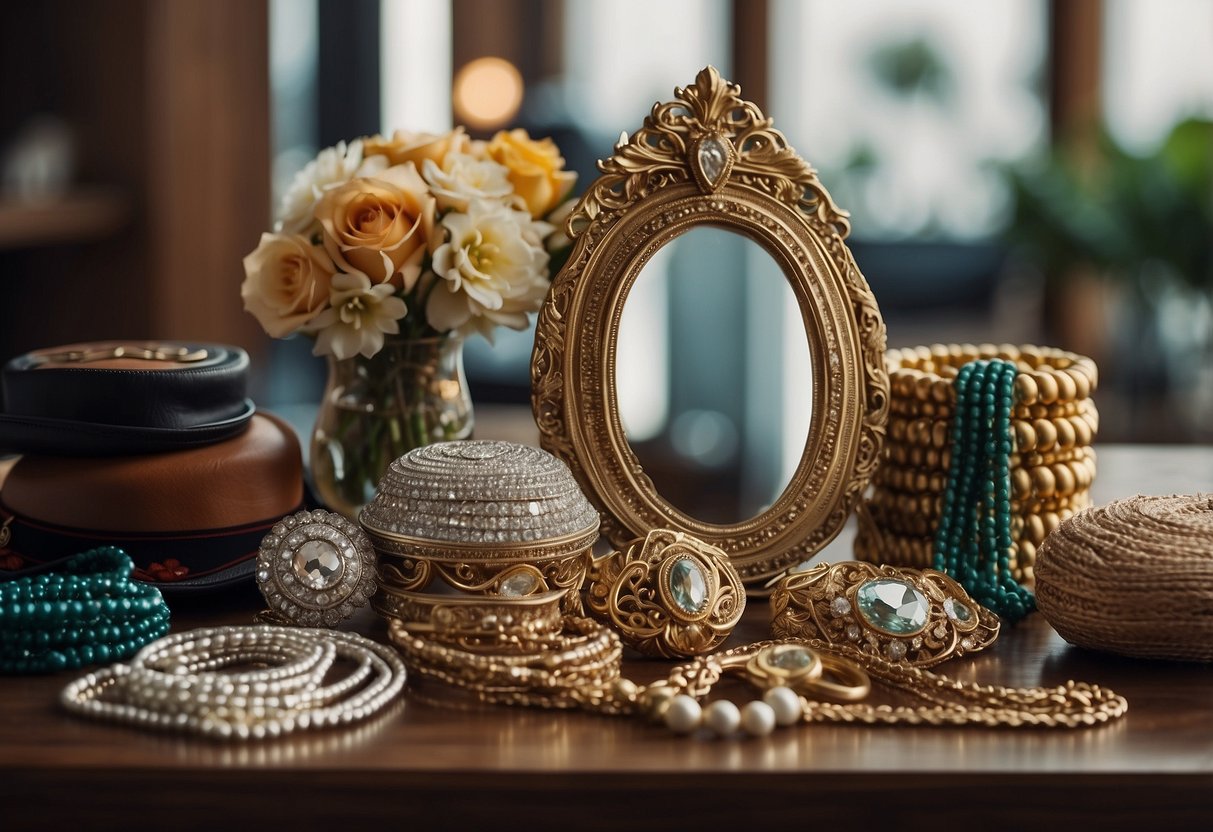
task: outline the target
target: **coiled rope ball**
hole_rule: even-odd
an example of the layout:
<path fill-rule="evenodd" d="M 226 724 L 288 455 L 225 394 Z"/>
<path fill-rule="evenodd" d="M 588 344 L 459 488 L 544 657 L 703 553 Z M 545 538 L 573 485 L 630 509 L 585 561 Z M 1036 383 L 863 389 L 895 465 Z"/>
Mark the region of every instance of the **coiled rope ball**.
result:
<path fill-rule="evenodd" d="M 1074 645 L 1133 657 L 1205 662 L 1213 661 L 1213 494 L 1164 496 L 1139 496 L 1083 511 L 1059 525 L 1038 550 L 1035 572 L 1037 605 L 1040 612 L 1062 637 Z"/>

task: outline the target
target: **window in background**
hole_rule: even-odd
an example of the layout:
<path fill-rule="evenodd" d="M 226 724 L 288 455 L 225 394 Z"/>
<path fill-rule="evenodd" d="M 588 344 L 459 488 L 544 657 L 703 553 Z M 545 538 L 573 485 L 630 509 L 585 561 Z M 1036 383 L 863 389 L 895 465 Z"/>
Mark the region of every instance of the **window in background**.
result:
<path fill-rule="evenodd" d="M 270 0 L 270 79 L 272 94 L 271 124 L 273 149 L 273 206 L 276 210 L 283 194 L 296 174 L 314 157 L 317 151 L 316 100 L 318 39 L 317 22 L 317 0 Z"/>
<path fill-rule="evenodd" d="M 1041 150 L 1046 140 L 1046 111 L 1040 91 L 1045 47 L 1045 4 L 1039 0 L 992 0 L 977 5 L 937 0 L 838 3 L 825 0 L 773 0 L 771 15 L 771 109 L 791 141 L 822 174 L 837 200 L 854 214 L 857 237 L 981 240 L 999 232 L 1006 219 L 1006 192 L 991 163 L 1012 161 Z"/>
<path fill-rule="evenodd" d="M 1094 287 L 1109 303 L 1089 315 L 1094 350 L 1101 350 L 1101 400 L 1109 404 L 1100 431 L 1141 441 L 1211 440 L 1213 431 L 1213 221 L 1213 6 L 1204 0 L 1104 0 L 1101 101 L 1108 137 L 1101 153 L 1086 174 L 1074 177 L 1079 195 L 1097 203 L 1112 231 L 1091 245 L 1070 238 L 1071 256 L 1095 264 L 1100 280 Z"/>
<path fill-rule="evenodd" d="M 276 212 L 283 195 L 297 173 L 314 158 L 319 148 L 319 125 L 317 112 L 319 40 L 319 0 L 269 0 L 270 27 L 269 48 L 271 103 L 272 180 L 272 210 Z M 257 374 L 256 397 L 261 404 L 272 406 L 318 400 L 323 383 L 323 363 L 310 355 L 312 340 L 297 336 L 286 341 L 274 340 L 269 343 L 266 365 L 270 372 Z M 267 217 L 266 228 L 272 226 Z"/>
<path fill-rule="evenodd" d="M 1102 105 L 1111 137 L 1130 151 L 1140 154 L 1154 152 L 1176 124 L 1190 117 L 1213 118 L 1213 7 L 1205 0 L 1104 0 L 1104 35 Z"/>
<path fill-rule="evenodd" d="M 451 48 L 452 12 L 450 0 L 381 0 L 381 133 L 390 135 L 397 130 L 443 132 L 452 127 L 451 81 L 453 72 Z"/>
<path fill-rule="evenodd" d="M 568 0 L 566 7 L 564 96 L 569 117 L 601 159 L 609 154 L 621 130 L 636 130 L 655 102 L 669 100 L 674 87 L 689 84 L 698 70 L 710 63 L 727 73 L 725 58 L 729 53 L 728 4 L 720 1 L 678 0 L 660 3 L 638 0 L 602 4 L 593 0 Z M 670 319 L 679 312 L 670 306 L 669 275 L 681 262 L 677 244 L 647 265 L 644 280 L 638 281 L 628 302 L 643 311 L 644 326 L 634 326 L 620 338 L 617 379 L 624 423 L 632 442 L 651 441 L 667 429 L 671 410 L 671 361 L 680 345 L 671 344 Z M 674 418 L 683 410 L 716 411 L 703 401 L 674 402 Z M 738 428 L 735 417 L 726 419 L 735 437 Z M 704 455 L 718 455 L 716 448 L 707 448 Z M 578 183 L 583 190 L 593 179 L 586 179 Z M 704 447 L 688 442 L 685 447 Z"/>
<path fill-rule="evenodd" d="M 1046 63 L 1046 4 L 1041 0 L 993 0 L 975 5 L 943 0 L 887 1 L 843 4 L 821 0 L 772 0 L 770 8 L 769 109 L 791 143 L 813 165 L 840 206 L 853 214 L 851 248 L 880 303 L 893 346 L 944 341 L 1031 341 L 1038 338 L 1038 287 L 1018 285 L 1006 270 L 1006 248 L 996 240 L 1009 222 L 1010 202 L 1003 166 L 1043 153 L 1048 143 L 1047 108 L 1042 89 Z M 795 398 L 784 399 L 784 432 L 791 436 L 805 420 Z M 790 356 L 800 333 L 786 325 L 784 354 Z M 794 467 L 799 449 L 785 441 L 783 464 Z M 797 371 L 784 368 L 789 384 Z"/>

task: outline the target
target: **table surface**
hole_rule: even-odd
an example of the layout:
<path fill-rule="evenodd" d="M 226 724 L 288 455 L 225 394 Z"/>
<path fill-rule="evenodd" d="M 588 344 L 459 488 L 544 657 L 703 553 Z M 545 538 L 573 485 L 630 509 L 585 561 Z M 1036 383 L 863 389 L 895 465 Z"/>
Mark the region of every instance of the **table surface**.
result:
<path fill-rule="evenodd" d="M 1075 678 L 1112 688 L 1129 699 L 1129 714 L 1111 725 L 1079 730 L 813 726 L 785 729 L 764 740 L 685 740 L 640 720 L 509 708 L 456 708 L 432 703 L 442 692 L 420 685 L 386 715 L 355 728 L 240 745 L 155 734 L 73 718 L 56 707 L 57 694 L 73 674 L 0 679 L 0 829 L 84 821 L 90 828 L 123 824 L 137 816 L 168 819 L 178 828 L 213 828 L 216 818 L 311 827 L 377 819 L 448 826 L 623 828 L 707 828 L 747 819 L 794 824 L 896 823 L 906 811 L 915 819 L 906 829 L 961 819 L 1000 829 L 1101 820 L 1104 828 L 1139 827 L 1166 820 L 1204 825 L 1213 819 L 1213 666 L 1134 661 L 1071 648 L 1037 615 L 1006 631 L 988 652 L 940 668 L 956 678 L 1016 686 L 1051 685 Z M 1143 493 L 1213 491 L 1213 447 L 1101 447 L 1096 502 Z M 174 605 L 174 629 L 249 621 L 260 600 L 253 592 Z M 756 599 L 726 647 L 765 637 L 769 613 L 766 602 Z M 669 662 L 626 661 L 624 673 L 640 682 L 665 675 Z M 848 559 L 853 531 L 849 527 L 816 560 Z M 354 629 L 384 639 L 383 625 L 367 613 L 354 621 Z"/>

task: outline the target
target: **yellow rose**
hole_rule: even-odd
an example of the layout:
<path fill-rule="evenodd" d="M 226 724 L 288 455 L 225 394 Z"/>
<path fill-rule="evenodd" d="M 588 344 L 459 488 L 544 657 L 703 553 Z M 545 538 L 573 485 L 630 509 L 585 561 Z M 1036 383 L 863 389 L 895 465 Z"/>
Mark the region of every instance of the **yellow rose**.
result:
<path fill-rule="evenodd" d="M 555 208 L 571 190 L 576 180 L 576 173 L 563 170 L 565 162 L 554 142 L 549 138 L 536 141 L 530 138 L 524 129 L 519 128 L 509 131 L 502 131 L 494 135 L 487 146 L 488 156 L 509 170 L 509 177 L 516 193 L 522 198 L 533 217 L 541 218 Z"/>
<path fill-rule="evenodd" d="M 376 155 L 386 156 L 392 166 L 411 162 L 420 170 L 425 159 L 429 159 L 441 167 L 447 154 L 451 152 L 463 152 L 469 139 L 460 127 L 446 134 L 432 134 L 397 130 L 390 139 L 379 135 L 364 139 L 362 145 L 364 157 Z"/>
<path fill-rule="evenodd" d="M 341 271 L 360 271 L 377 284 L 390 283 L 407 291 L 411 289 L 420 274 L 420 265 L 434 221 L 435 201 L 412 163 L 391 167 L 370 178 L 356 178 L 325 192 L 315 207 L 315 216 L 324 228 L 324 245 Z"/>
<path fill-rule="evenodd" d="M 332 260 L 323 248 L 312 244 L 302 235 L 264 233 L 257 248 L 243 259 L 246 276 L 241 288 L 245 310 L 253 314 L 269 335 L 276 338 L 285 338 L 316 317 L 328 303 L 331 283 L 335 270 Z"/>

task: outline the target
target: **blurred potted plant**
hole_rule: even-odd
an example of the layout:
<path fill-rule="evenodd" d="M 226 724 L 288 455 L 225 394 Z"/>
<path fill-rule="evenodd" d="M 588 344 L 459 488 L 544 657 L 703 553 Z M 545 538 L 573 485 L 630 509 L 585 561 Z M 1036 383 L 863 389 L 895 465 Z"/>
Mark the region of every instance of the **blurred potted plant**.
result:
<path fill-rule="evenodd" d="M 1213 392 L 1212 376 L 1213 354 L 1213 122 L 1191 118 L 1176 125 L 1154 154 L 1136 157 L 1103 133 L 1095 154 L 1081 157 L 1066 151 L 1064 145 L 1038 163 L 1009 169 L 1008 178 L 1015 200 L 1014 217 L 1007 236 L 1045 275 L 1049 323 L 1059 343 L 1072 343 L 1080 336 L 1066 328 L 1102 318 L 1105 331 L 1092 337 L 1105 342 L 1073 345 L 1115 365 L 1130 406 L 1141 408 L 1170 391 L 1190 392 L 1184 404 L 1190 428 L 1207 422 L 1213 407 Z M 1112 313 L 1102 316 L 1092 305 L 1089 292 L 1082 301 L 1075 286 L 1090 285 L 1090 274 L 1110 290 Z"/>

